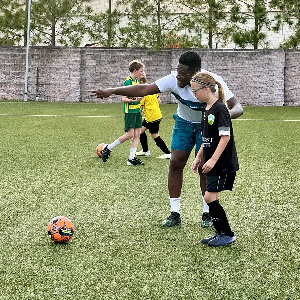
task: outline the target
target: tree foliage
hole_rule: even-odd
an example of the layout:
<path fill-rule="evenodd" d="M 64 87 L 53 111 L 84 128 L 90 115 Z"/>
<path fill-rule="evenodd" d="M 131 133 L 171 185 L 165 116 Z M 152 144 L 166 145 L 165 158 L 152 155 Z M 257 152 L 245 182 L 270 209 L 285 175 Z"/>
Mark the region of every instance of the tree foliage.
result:
<path fill-rule="evenodd" d="M 38 0 L 32 3 L 32 20 L 31 24 L 32 32 L 32 44 L 41 44 L 54 46 L 58 43 L 65 46 L 79 46 L 82 40 L 86 28 L 84 18 L 81 17 L 91 13 L 91 8 L 85 5 L 92 1 L 90 0 Z"/>
<path fill-rule="evenodd" d="M 56 44 L 68 46 L 79 46 L 83 37 L 86 28 L 85 23 L 85 16 L 91 13 L 91 8 L 87 5 L 92 0 L 38 0 L 32 1 L 31 10 L 31 38 L 30 43 L 34 45 L 48 45 L 55 46 Z M 23 44 L 26 45 L 27 17 L 27 8 L 28 0 L 1 0 L 0 15 L 0 45 L 19 45 L 23 39 Z"/>
<path fill-rule="evenodd" d="M 89 25 L 87 29 L 87 32 L 93 41 L 97 41 L 101 46 L 108 47 L 113 47 L 119 44 L 119 39 L 118 34 L 119 30 L 120 22 L 122 15 L 116 8 L 112 10 L 111 6 L 103 13 L 97 13 L 90 16 L 89 21 Z"/>
<path fill-rule="evenodd" d="M 230 16 L 227 12 L 234 6 L 234 1 L 228 0 L 185 0 L 180 2 L 188 11 L 181 19 L 180 26 L 181 24 L 181 29 L 186 29 L 193 38 L 191 40 L 195 42 L 201 38 L 204 34 L 208 36 L 207 47 L 211 49 L 214 48 L 214 43 L 216 45 L 224 40 L 225 33 L 229 26 L 224 25 L 228 22 Z"/>
<path fill-rule="evenodd" d="M 250 44 L 254 49 L 258 49 L 259 46 L 266 47 L 267 45 L 266 40 L 267 36 L 264 30 L 270 30 L 271 26 L 271 22 L 268 17 L 268 10 L 266 2 L 263 0 L 254 0 L 253 3 L 247 3 L 247 11 L 245 15 L 240 11 L 235 11 L 232 15 L 233 18 L 237 18 L 237 20 L 242 25 L 237 25 L 234 29 L 232 33 L 232 39 L 236 45 L 242 48 L 246 48 Z M 245 26 L 247 18 L 248 19 L 252 20 L 250 28 L 248 28 Z"/>
<path fill-rule="evenodd" d="M 249 0 L 245 1 L 239 0 L 151 0 L 147 1 L 139 0 L 120 0 L 112 5 L 112 0 L 106 0 L 109 8 L 103 12 L 94 12 L 89 5 L 93 0 L 33 0 L 31 11 L 31 37 L 30 44 L 35 45 L 48 45 L 79 46 L 84 38 L 89 37 L 94 41 L 105 47 L 132 47 L 151 48 L 157 50 L 173 47 L 186 48 L 214 48 L 226 46 L 229 41 L 242 48 L 252 47 L 255 49 L 268 46 L 267 32 L 278 31 L 283 24 L 287 24 L 292 30 L 292 34 L 280 47 L 285 48 L 299 49 L 300 41 L 300 0 Z M 29 0 L 0 0 L 0 45 L 15 45 L 26 44 L 27 16 L 27 5 Z M 270 19 L 270 8 L 277 11 L 274 18 Z M 202 39 L 207 35 L 207 43 Z M 244 3 L 246 11 L 240 6 Z"/>
<path fill-rule="evenodd" d="M 158 50 L 163 48 L 171 43 L 174 36 L 172 31 L 175 23 L 172 17 L 170 7 L 170 1 L 164 0 L 155 0 L 147 2 L 140 0 L 133 0 L 129 2 L 127 1 L 121 0 L 118 5 L 123 8 L 127 25 L 120 27 L 120 47 L 135 47 L 152 48 Z"/>
<path fill-rule="evenodd" d="M 285 1 L 277 0 L 271 0 L 271 7 L 279 10 L 275 17 L 276 24 L 273 28 L 275 31 L 279 31 L 281 24 L 287 24 L 293 30 L 293 34 L 284 42 L 279 47 L 284 48 L 299 49 L 300 43 L 300 0 L 283 0 Z"/>
<path fill-rule="evenodd" d="M 25 34 L 27 26 L 27 18 L 25 18 L 26 6 L 26 0 L 20 1 L 1 0 L 0 13 L 0 45 L 5 45 L 10 46 L 18 44 L 23 40 L 25 45 Z"/>

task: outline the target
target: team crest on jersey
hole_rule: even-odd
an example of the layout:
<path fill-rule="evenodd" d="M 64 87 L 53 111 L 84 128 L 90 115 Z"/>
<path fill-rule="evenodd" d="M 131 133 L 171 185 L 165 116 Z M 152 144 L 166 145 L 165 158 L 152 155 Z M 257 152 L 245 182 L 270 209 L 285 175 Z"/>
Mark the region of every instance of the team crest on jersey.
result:
<path fill-rule="evenodd" d="M 212 114 L 211 113 L 208 117 L 208 123 L 209 125 L 213 125 L 213 124 L 215 120 L 215 116 Z"/>

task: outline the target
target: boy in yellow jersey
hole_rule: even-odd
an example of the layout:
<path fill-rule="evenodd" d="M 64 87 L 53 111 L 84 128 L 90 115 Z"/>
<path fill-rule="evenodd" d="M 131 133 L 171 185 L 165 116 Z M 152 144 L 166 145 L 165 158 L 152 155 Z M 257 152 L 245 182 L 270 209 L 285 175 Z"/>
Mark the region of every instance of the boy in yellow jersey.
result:
<path fill-rule="evenodd" d="M 157 158 L 166 159 L 170 159 L 171 154 L 168 148 L 163 140 L 159 135 L 159 127 L 162 117 L 161 111 L 159 107 L 160 101 L 158 94 L 150 95 L 144 97 L 141 101 L 141 108 L 146 118 L 143 120 L 140 138 L 140 141 L 143 149 L 135 154 L 138 156 L 150 156 L 150 151 L 148 147 L 148 143 L 147 136 L 145 132 L 148 129 L 151 135 L 157 146 L 161 149 L 164 154 L 161 155 Z M 146 77 L 144 76 L 140 78 L 140 83 L 143 84 L 147 83 Z"/>
<path fill-rule="evenodd" d="M 141 97 L 132 97 L 122 96 L 123 107 L 125 126 L 125 134 L 118 138 L 112 143 L 107 145 L 102 151 L 102 155 L 101 157 L 104 162 L 106 162 L 110 155 L 113 148 L 130 139 L 132 139 L 129 157 L 127 163 L 128 166 L 135 165 L 145 165 L 142 161 L 135 156 L 140 135 L 142 126 L 142 118 L 140 104 Z M 130 75 L 126 78 L 124 82 L 124 86 L 128 86 L 136 84 L 139 84 L 139 79 L 143 76 L 144 72 L 144 64 L 137 60 L 129 62 L 129 67 Z"/>

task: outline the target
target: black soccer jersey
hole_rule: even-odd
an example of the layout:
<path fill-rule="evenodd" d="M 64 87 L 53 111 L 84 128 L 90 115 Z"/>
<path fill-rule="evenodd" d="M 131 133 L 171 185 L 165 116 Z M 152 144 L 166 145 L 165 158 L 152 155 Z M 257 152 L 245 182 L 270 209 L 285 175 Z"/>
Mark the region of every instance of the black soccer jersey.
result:
<path fill-rule="evenodd" d="M 231 173 L 237 171 L 239 167 L 235 144 L 234 139 L 232 125 L 229 112 L 227 108 L 221 100 L 217 100 L 209 110 L 205 110 L 203 114 L 202 127 L 202 140 L 204 160 L 206 162 L 211 158 L 215 151 L 219 143 L 221 135 L 230 135 L 230 140 L 227 145 L 222 154 L 215 165 L 212 170 L 208 172 L 208 175 L 218 175 L 221 173 Z"/>

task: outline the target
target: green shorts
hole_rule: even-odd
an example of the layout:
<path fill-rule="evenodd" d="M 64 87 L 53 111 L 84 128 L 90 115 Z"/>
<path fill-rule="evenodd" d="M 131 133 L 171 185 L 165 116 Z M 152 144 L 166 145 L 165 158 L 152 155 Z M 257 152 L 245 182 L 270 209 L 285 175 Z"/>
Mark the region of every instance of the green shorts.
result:
<path fill-rule="evenodd" d="M 139 113 L 125 113 L 124 119 L 125 123 L 125 126 L 124 129 L 126 133 L 130 128 L 136 129 L 139 128 L 142 128 L 142 115 L 139 111 Z"/>

